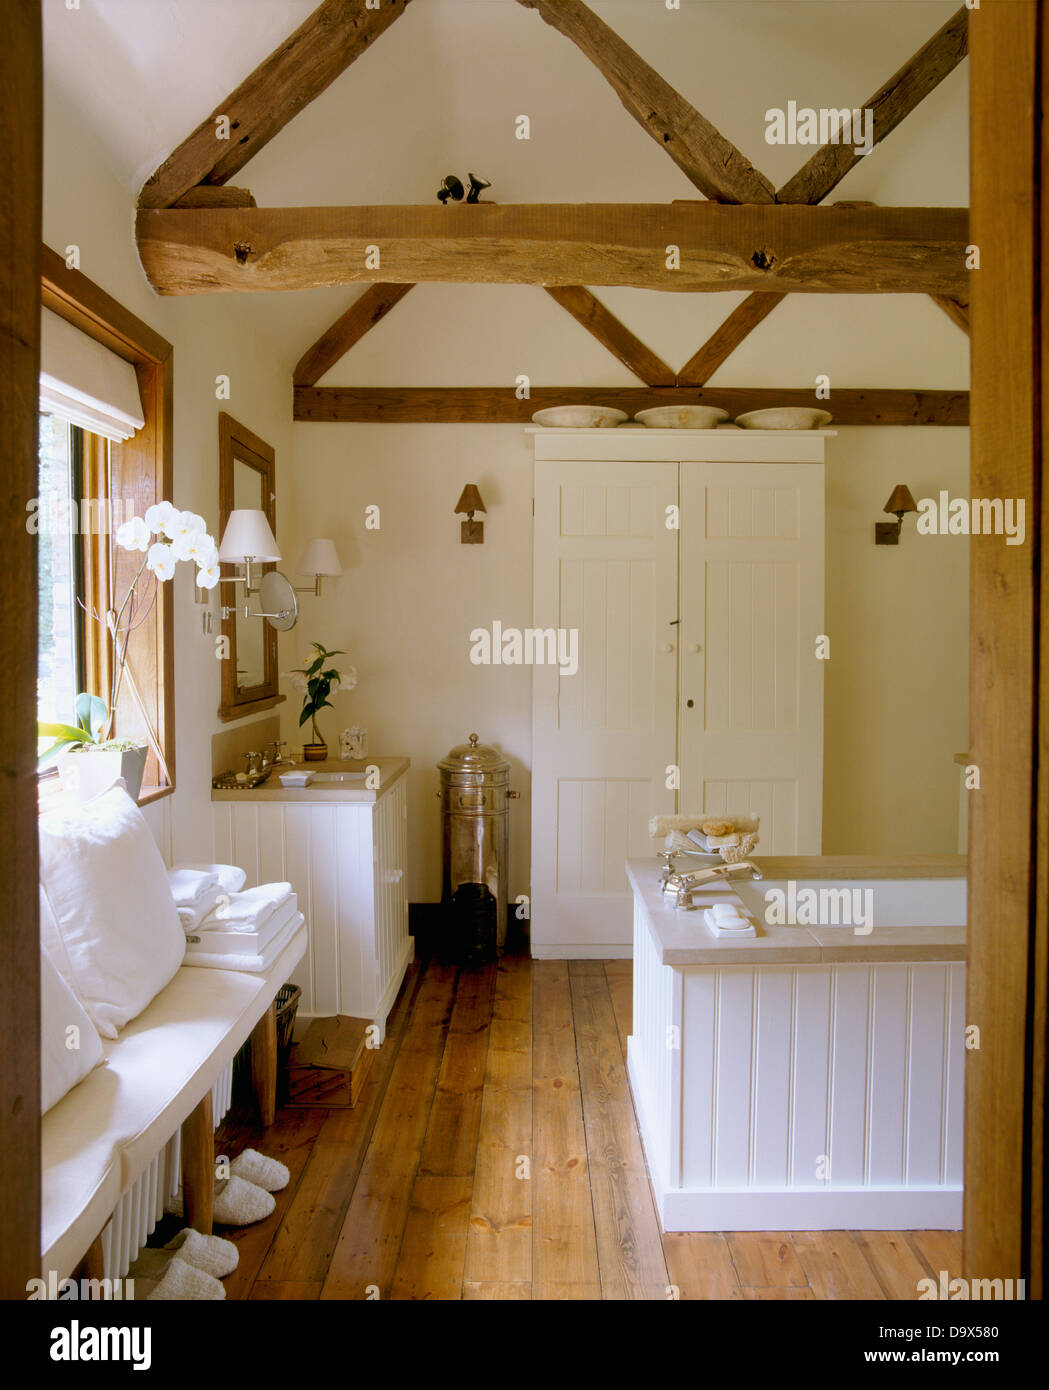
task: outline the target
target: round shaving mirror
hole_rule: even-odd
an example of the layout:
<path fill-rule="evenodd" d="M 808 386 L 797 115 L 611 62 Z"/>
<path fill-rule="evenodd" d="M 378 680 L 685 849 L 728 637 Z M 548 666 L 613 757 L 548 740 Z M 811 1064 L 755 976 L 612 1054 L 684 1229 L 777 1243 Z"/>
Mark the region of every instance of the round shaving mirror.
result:
<path fill-rule="evenodd" d="M 262 613 L 271 626 L 280 631 L 286 631 L 295 626 L 299 615 L 299 607 L 294 588 L 288 579 L 278 571 L 272 570 L 263 575 L 259 588 L 259 594 Z"/>

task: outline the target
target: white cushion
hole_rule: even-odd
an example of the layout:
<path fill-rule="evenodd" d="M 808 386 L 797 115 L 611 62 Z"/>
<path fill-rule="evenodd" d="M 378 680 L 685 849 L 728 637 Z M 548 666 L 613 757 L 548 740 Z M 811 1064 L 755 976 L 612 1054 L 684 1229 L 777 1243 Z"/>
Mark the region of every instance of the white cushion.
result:
<path fill-rule="evenodd" d="M 41 940 L 102 1037 L 116 1038 L 120 1029 L 141 1012 L 174 975 L 183 961 L 185 944 L 165 866 L 143 815 L 124 788 L 116 786 L 83 804 L 40 819 Z"/>
<path fill-rule="evenodd" d="M 46 1113 L 103 1060 L 103 1046 L 97 1031 L 80 1003 L 54 965 L 46 951 L 41 948 L 41 1114 Z"/>

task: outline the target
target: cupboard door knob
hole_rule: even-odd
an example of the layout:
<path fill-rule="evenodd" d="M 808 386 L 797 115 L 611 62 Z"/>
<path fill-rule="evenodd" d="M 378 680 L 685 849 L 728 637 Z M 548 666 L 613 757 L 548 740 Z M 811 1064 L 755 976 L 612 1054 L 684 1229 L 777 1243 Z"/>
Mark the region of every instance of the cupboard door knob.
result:
<path fill-rule="evenodd" d="M 693 643 L 691 649 L 692 653 L 697 654 L 702 653 L 702 646 L 698 643 Z"/>
<path fill-rule="evenodd" d="M 665 643 L 662 648 L 663 652 L 668 654 L 674 652 L 674 644 L 670 643 Z"/>
<path fill-rule="evenodd" d="M 687 707 L 691 709 L 694 707 L 694 700 L 690 698 L 686 702 Z"/>

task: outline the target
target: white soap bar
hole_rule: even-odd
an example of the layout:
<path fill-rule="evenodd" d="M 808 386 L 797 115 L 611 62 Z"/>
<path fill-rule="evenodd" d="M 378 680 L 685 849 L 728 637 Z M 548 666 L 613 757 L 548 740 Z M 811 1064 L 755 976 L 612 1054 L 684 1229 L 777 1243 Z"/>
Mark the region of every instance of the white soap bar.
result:
<path fill-rule="evenodd" d="M 280 781 L 283 786 L 290 787 L 306 787 L 312 782 L 315 774 L 312 772 L 304 771 L 300 772 L 296 771 L 280 775 Z"/>

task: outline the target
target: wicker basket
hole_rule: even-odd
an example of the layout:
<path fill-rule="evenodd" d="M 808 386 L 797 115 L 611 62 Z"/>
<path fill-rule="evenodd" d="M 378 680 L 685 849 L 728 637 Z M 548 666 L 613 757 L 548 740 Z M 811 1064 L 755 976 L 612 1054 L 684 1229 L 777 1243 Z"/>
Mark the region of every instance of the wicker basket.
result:
<path fill-rule="evenodd" d="M 284 1103 L 288 1096 L 289 1059 L 298 1004 L 301 997 L 301 988 L 293 984 L 285 984 L 278 992 L 275 1000 L 278 1062 L 277 1091 L 278 1104 Z"/>

